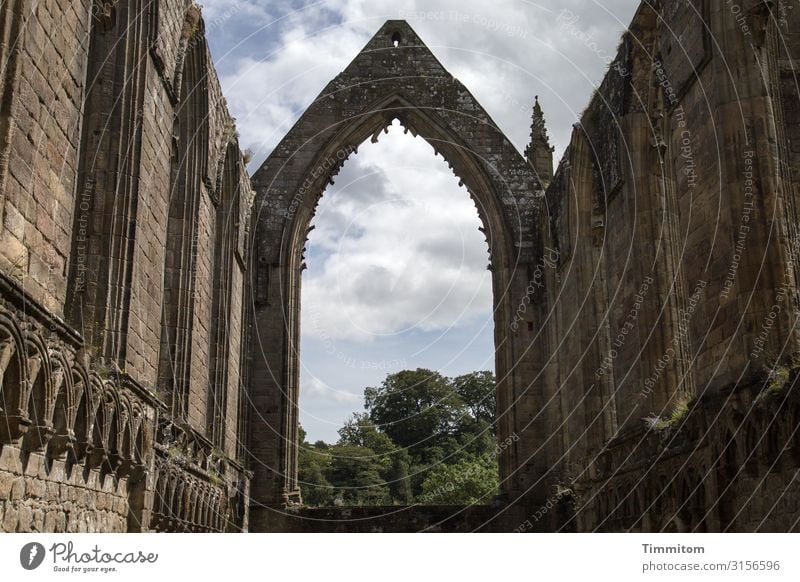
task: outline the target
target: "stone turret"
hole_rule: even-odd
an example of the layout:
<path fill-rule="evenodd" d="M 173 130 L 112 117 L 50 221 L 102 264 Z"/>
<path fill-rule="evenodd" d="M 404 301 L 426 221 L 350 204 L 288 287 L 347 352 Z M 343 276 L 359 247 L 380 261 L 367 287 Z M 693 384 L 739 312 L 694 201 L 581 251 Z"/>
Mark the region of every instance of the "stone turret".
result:
<path fill-rule="evenodd" d="M 531 129 L 531 137 L 530 142 L 525 151 L 525 155 L 528 161 L 535 171 L 543 189 L 547 187 L 552 180 L 553 174 L 553 163 L 552 156 L 554 148 L 550 146 L 545 124 L 544 116 L 536 95 L 533 109 Z"/>

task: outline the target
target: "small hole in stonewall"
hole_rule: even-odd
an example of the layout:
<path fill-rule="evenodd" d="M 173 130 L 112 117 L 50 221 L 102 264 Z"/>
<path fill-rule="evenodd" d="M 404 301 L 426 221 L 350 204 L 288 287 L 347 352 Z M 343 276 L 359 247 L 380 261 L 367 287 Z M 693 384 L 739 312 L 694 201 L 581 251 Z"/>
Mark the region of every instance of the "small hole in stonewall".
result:
<path fill-rule="evenodd" d="M 401 41 L 401 37 L 399 33 L 395 32 L 392 36 L 391 39 L 394 47 L 398 47 Z"/>
<path fill-rule="evenodd" d="M 527 324 L 528 331 L 533 331 L 533 322 L 528 321 Z"/>

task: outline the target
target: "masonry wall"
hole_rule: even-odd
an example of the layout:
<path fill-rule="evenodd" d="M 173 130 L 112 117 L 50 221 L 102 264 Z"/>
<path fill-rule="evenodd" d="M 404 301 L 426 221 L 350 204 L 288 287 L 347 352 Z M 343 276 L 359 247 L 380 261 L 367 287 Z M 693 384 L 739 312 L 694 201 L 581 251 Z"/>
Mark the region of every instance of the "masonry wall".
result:
<path fill-rule="evenodd" d="M 310 508 L 294 509 L 274 514 L 272 519 L 268 521 L 267 531 L 293 533 L 462 533 L 479 532 L 483 533 L 505 531 L 509 527 L 504 515 L 498 515 L 495 509 L 485 506 L 460 507 L 456 506 L 413 506 L 409 507 L 389 506 L 371 506 L 367 507 L 328 508 Z"/>
<path fill-rule="evenodd" d="M 10 46 L 4 47 L 3 56 L 9 65 L 3 87 L 3 145 L 2 172 L 3 230 L 0 242 L 0 264 L 4 272 L 25 283 L 30 295 L 55 314 L 62 315 L 67 283 L 67 265 L 71 238 L 80 126 L 80 113 L 88 47 L 88 1 L 71 2 L 51 0 L 37 3 L 34 10 L 25 2 L 4 2 L 2 10 L 10 22 Z"/>
<path fill-rule="evenodd" d="M 0 455 L 0 461 L 9 470 L 0 472 L 0 523 L 4 532 L 90 532 L 118 533 L 127 531 L 129 510 L 127 497 L 128 479 L 101 478 L 99 473 L 92 473 L 87 480 L 77 471 L 67 471 L 63 462 L 58 462 L 47 471 L 45 456 L 37 454 L 31 456 L 23 468 L 16 450 L 5 447 Z"/>
<path fill-rule="evenodd" d="M 243 289 L 252 192 L 230 115 L 208 50 L 200 8 L 189 0 L 129 1 L 114 3 L 17 0 L 3 3 L 2 82 L 0 86 L 0 381 L 0 531 L 221 531 L 246 527 L 250 475 L 243 463 L 245 425 L 240 414 L 243 336 L 247 328 Z M 179 280 L 188 282 L 189 303 L 170 304 L 164 289 L 169 249 L 187 250 Z M 171 203 L 180 197 L 195 201 L 185 216 L 187 232 L 178 242 L 168 238 Z M 185 364 L 185 382 L 160 383 L 159 362 Z M 164 336 L 164 313 L 183 312 L 191 324 Z M 218 250 L 217 225 L 228 222 L 237 245 Z M 231 346 L 212 371 L 220 333 Z M 224 290 L 215 292 L 215 272 L 225 257 Z M 201 136 L 189 144 L 175 143 L 180 133 Z M 180 93 L 188 82 L 196 98 Z M 191 159 L 177 155 L 191 148 Z M 222 168 L 229 168 L 224 186 Z"/>
<path fill-rule="evenodd" d="M 792 23 L 797 19 L 797 2 L 777 2 L 771 13 L 758 2 L 699 2 L 642 4 L 622 40 L 617 57 L 581 119 L 547 193 L 553 247 L 559 251 L 559 265 L 548 272 L 548 289 L 541 301 L 554 316 L 539 323 L 547 330 L 547 383 L 540 387 L 543 433 L 554 436 L 547 445 L 547 470 L 539 475 L 549 498 L 568 489 L 578 508 L 571 522 L 583 529 L 786 531 L 799 516 L 796 505 L 786 500 L 794 491 L 790 478 L 797 465 L 792 418 L 794 354 L 799 350 L 794 321 L 797 316 L 797 177 L 791 168 L 795 161 L 798 93 L 786 68 L 798 47 Z"/>

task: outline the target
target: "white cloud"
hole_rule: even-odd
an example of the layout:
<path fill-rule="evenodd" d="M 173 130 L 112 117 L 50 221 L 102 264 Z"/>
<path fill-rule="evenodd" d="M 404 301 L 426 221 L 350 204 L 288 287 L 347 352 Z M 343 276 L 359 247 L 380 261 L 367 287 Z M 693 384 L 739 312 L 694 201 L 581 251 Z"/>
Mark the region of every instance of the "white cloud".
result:
<path fill-rule="evenodd" d="M 441 159 L 435 159 L 426 143 L 393 130 L 376 145 L 365 144 L 346 164 L 321 201 L 309 242 L 302 294 L 303 371 L 301 381 L 302 423 L 311 438 L 336 439 L 335 429 L 360 402 L 363 386 L 379 383 L 385 372 L 418 365 L 447 368 L 449 374 L 488 368 L 491 361 L 491 286 L 487 249 L 475 207 Z M 254 149 L 254 171 L 328 82 L 345 68 L 386 19 L 405 18 L 444 65 L 472 93 L 521 152 L 528 141 L 533 96 L 539 94 L 556 156 L 560 157 L 579 118 L 633 14 L 639 0 L 563 0 L 557 4 L 515 0 L 321 0 L 203 0 L 207 30 L 228 105 L 237 122 L 241 146 Z"/>
<path fill-rule="evenodd" d="M 362 399 L 362 395 L 343 390 L 339 390 L 332 388 L 318 377 L 314 376 L 304 376 L 304 381 L 301 387 L 304 397 L 312 401 L 331 401 L 341 403 L 353 403 L 358 402 Z"/>
<path fill-rule="evenodd" d="M 442 62 L 468 88 L 521 151 L 527 142 L 533 96 L 540 95 L 556 151 L 560 155 L 569 138 L 571 127 L 591 97 L 593 87 L 604 75 L 609 55 L 614 55 L 621 32 L 625 30 L 639 1 L 633 0 L 609 0 L 591 3 L 568 0 L 556 6 L 518 0 L 410 1 L 384 0 L 336 0 L 308 3 L 298 9 L 289 4 L 254 0 L 244 1 L 244 7 L 223 21 L 221 15 L 233 10 L 230 0 L 206 0 L 204 11 L 226 23 L 214 29 L 231 37 L 230 29 L 240 32 L 224 44 L 224 54 L 214 55 L 230 107 L 237 119 L 243 145 L 254 149 L 257 163 L 264 158 L 331 78 L 344 69 L 387 18 L 405 18 Z M 564 17 L 569 11 L 576 16 L 566 27 Z"/>
<path fill-rule="evenodd" d="M 491 312 L 491 278 L 486 268 L 489 260 L 487 243 L 479 230 L 480 222 L 473 202 L 441 159 L 434 159 L 431 146 L 422 140 L 403 135 L 402 128 L 393 127 L 377 144 L 364 145 L 357 156 L 347 162 L 335 185 L 322 198 L 314 222 L 318 227 L 309 235 L 308 256 L 309 270 L 304 277 L 302 292 L 303 332 L 313 337 L 369 340 L 414 329 L 427 331 L 467 325 Z"/>

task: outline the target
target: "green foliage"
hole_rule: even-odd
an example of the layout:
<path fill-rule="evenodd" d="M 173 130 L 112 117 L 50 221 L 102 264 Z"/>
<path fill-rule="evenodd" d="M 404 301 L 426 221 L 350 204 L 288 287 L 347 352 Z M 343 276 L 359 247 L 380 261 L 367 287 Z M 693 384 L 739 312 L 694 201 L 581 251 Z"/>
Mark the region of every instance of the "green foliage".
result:
<path fill-rule="evenodd" d="M 327 447 L 321 448 L 307 443 L 305 439 L 306 435 L 304 430 L 300 427 L 298 459 L 298 470 L 300 485 L 305 503 L 312 506 L 323 506 L 333 504 L 335 490 L 328 480 L 327 475 L 331 462 L 331 458 L 327 451 Z"/>
<path fill-rule="evenodd" d="M 379 431 L 370 419 L 368 414 L 364 413 L 354 413 L 345 423 L 345 424 L 338 432 L 340 437 L 339 444 L 344 445 L 350 445 L 368 448 L 379 454 L 388 453 L 394 451 L 397 447 L 390 437 L 386 434 Z"/>
<path fill-rule="evenodd" d="M 691 400 L 684 396 L 680 396 L 675 402 L 671 412 L 667 418 L 663 418 L 657 415 L 652 415 L 643 419 L 650 430 L 661 431 L 677 426 L 685 419 L 694 403 L 694 400 Z"/>
<path fill-rule="evenodd" d="M 370 387 L 365 389 L 365 407 L 369 412 L 370 420 L 389 436 L 394 443 L 403 448 L 424 447 L 434 444 L 450 435 L 455 433 L 459 420 L 467 411 L 462 400 L 453 389 L 448 379 L 433 371 L 425 369 L 418 369 L 413 371 L 404 371 L 389 375 L 379 387 Z"/>
<path fill-rule="evenodd" d="M 411 462 L 410 456 L 406 450 L 402 449 L 398 449 L 392 456 L 392 465 L 387 475 L 389 490 L 392 500 L 397 503 L 406 505 L 411 503 L 413 499 L 409 470 Z"/>
<path fill-rule="evenodd" d="M 416 502 L 427 504 L 464 505 L 480 503 L 487 503 L 497 492 L 499 484 L 497 465 L 495 459 L 490 457 L 484 457 L 479 459 L 467 460 L 451 465 L 441 464 L 431 470 L 422 485 L 422 492 Z"/>
<path fill-rule="evenodd" d="M 389 489 L 384 476 L 388 459 L 380 456 L 370 449 L 363 447 L 348 445 L 337 445 L 331 448 L 331 462 L 330 469 L 327 475 L 330 482 L 336 485 L 338 499 L 345 505 L 381 505 L 390 503 Z"/>
<path fill-rule="evenodd" d="M 668 422 L 673 425 L 677 425 L 682 420 L 683 420 L 690 410 L 690 402 L 688 398 L 682 396 L 678 398 L 672 411 Z"/>
<path fill-rule="evenodd" d="M 494 454 L 495 381 L 491 372 L 475 372 L 450 379 L 426 368 L 389 374 L 379 387 L 365 389 L 365 413 L 354 413 L 339 431 L 339 441 L 331 446 L 319 440 L 312 445 L 306 442 L 305 432 L 300 428 L 299 475 L 304 502 L 310 506 L 400 504 L 454 504 L 488 502 L 498 489 L 497 463 Z"/>
<path fill-rule="evenodd" d="M 790 369 L 786 366 L 777 366 L 770 371 L 766 391 L 770 393 L 779 393 L 787 383 L 790 377 Z"/>
<path fill-rule="evenodd" d="M 487 371 L 468 373 L 454 378 L 452 382 L 455 391 L 470 410 L 472 417 L 477 421 L 486 423 L 492 426 L 494 420 L 496 407 L 496 384 L 493 373 Z"/>

